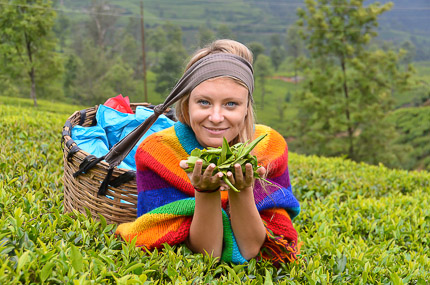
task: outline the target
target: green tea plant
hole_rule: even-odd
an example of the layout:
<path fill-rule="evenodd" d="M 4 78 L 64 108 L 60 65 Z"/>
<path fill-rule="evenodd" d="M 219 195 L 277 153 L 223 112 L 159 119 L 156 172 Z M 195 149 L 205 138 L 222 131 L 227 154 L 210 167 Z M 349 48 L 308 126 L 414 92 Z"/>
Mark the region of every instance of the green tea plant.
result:
<path fill-rule="evenodd" d="M 44 283 L 57 284 L 177 284 L 392 284 L 428 284 L 430 280 L 430 208 L 430 173 L 423 171 L 391 170 L 382 165 L 372 166 L 343 159 L 289 154 L 289 169 L 294 192 L 301 204 L 302 212 L 293 222 L 302 243 L 300 256 L 297 262 L 276 267 L 269 261 L 257 262 L 253 259 L 243 265 L 237 265 L 221 262 L 207 255 L 193 253 L 182 245 L 150 251 L 135 247 L 135 242 L 128 243 L 113 234 L 117 225 L 107 223 L 104 217 L 78 212 L 64 213 L 63 200 L 63 161 L 60 143 L 62 125 L 72 112 L 80 108 L 75 106 L 63 106 L 56 111 L 55 104 L 39 99 L 40 110 L 29 106 L 7 103 L 0 96 L 0 214 L 0 284 Z"/>

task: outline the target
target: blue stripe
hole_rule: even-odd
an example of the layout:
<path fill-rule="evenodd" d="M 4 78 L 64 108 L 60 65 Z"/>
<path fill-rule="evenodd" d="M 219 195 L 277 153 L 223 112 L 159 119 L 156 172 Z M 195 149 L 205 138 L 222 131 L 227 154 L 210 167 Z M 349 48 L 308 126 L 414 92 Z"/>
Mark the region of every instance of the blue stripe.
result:
<path fill-rule="evenodd" d="M 192 129 L 188 126 L 180 122 L 176 122 L 174 126 L 175 131 L 178 138 L 183 148 L 186 152 L 188 154 L 190 154 L 192 150 L 196 148 L 200 149 L 204 149 L 203 148 L 198 142 Z"/>
<path fill-rule="evenodd" d="M 287 188 L 283 188 L 279 189 L 262 200 L 257 204 L 257 209 L 260 211 L 267 209 L 274 208 L 282 208 L 286 209 L 289 214 L 291 219 L 294 219 L 300 212 L 300 205 L 298 201 L 292 193 L 291 186 Z"/>
<path fill-rule="evenodd" d="M 143 191 L 139 193 L 137 201 L 137 218 L 144 214 L 154 209 L 175 201 L 190 197 L 184 193 L 173 187 L 163 188 L 153 190 Z"/>

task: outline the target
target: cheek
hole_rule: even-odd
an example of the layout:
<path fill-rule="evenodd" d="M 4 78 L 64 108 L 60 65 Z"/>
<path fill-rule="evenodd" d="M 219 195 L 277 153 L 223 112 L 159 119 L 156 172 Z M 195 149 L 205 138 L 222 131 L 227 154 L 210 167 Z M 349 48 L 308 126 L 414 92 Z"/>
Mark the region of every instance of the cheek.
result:
<path fill-rule="evenodd" d="M 234 114 L 231 118 L 231 122 L 237 126 L 238 127 L 242 128 L 244 124 L 246 116 L 246 111 L 242 111 Z"/>
<path fill-rule="evenodd" d="M 205 119 L 207 116 L 207 112 L 206 112 L 199 110 L 193 109 L 195 110 L 190 109 L 189 117 L 190 119 L 190 123 L 193 124 L 198 124 L 205 120 Z"/>

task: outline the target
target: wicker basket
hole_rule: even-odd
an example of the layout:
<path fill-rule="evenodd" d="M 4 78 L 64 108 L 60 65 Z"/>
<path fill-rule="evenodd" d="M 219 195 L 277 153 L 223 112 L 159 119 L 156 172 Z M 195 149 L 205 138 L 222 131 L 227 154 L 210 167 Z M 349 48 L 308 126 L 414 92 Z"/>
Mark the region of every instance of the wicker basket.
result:
<path fill-rule="evenodd" d="M 82 163 L 89 157 L 89 153 L 81 150 L 71 138 L 71 128 L 77 125 L 88 127 L 96 124 L 95 118 L 98 106 L 75 112 L 68 118 L 68 120 L 63 128 L 62 139 L 63 143 L 62 147 L 63 151 L 64 173 L 63 179 L 64 185 L 64 207 L 66 212 L 70 212 L 76 210 L 86 215 L 86 207 L 91 213 L 94 219 L 98 219 L 99 214 L 105 217 L 107 222 L 117 224 L 132 221 L 136 219 L 137 211 L 137 189 L 135 175 L 135 171 L 115 167 L 113 172 L 112 181 L 119 177 L 124 178 L 126 182 L 122 179 L 121 185 L 114 187 L 115 183 L 110 183 L 107 189 L 106 196 L 98 195 L 99 188 L 108 171 L 108 164 L 103 161 L 99 162 L 91 169 L 74 177 L 74 174 L 79 170 Z M 135 111 L 137 106 L 152 107 L 147 103 L 141 103 L 139 104 L 131 104 L 131 108 Z"/>

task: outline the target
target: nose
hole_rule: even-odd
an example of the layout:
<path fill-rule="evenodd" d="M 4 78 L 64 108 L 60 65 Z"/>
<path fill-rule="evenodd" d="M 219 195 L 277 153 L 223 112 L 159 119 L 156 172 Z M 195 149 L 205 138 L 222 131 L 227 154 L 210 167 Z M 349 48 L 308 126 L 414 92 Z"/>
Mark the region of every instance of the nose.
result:
<path fill-rule="evenodd" d="M 215 107 L 211 109 L 211 112 L 209 116 L 209 120 L 214 123 L 220 123 L 224 120 L 224 116 L 220 107 L 215 106 Z"/>

